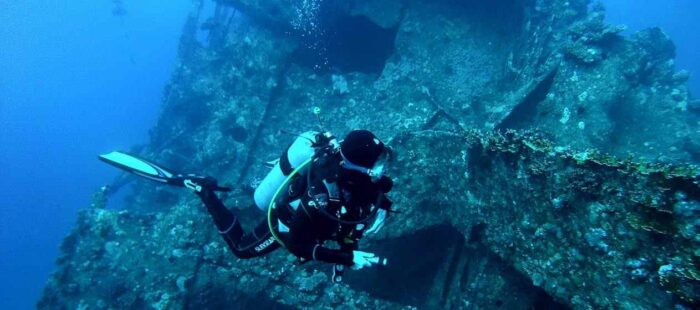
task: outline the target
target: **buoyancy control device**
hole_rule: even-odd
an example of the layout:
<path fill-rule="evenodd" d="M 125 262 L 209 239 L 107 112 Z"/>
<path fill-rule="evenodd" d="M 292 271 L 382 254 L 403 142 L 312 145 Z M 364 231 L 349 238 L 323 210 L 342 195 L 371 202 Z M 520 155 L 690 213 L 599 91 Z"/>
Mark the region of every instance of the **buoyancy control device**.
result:
<path fill-rule="evenodd" d="M 319 140 L 325 140 L 323 144 L 331 143 L 338 144 L 330 133 L 321 133 L 313 131 L 309 131 L 299 135 L 296 139 L 286 150 L 261 182 L 254 192 L 254 198 L 256 206 L 263 211 L 267 211 L 275 193 L 278 189 L 292 172 L 314 156 L 316 147 L 321 144 Z"/>

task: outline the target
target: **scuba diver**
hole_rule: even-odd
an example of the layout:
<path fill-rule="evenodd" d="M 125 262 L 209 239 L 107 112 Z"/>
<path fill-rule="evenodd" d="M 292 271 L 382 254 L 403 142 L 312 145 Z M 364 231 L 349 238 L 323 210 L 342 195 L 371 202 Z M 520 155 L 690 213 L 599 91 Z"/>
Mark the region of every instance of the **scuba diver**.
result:
<path fill-rule="evenodd" d="M 329 133 L 308 132 L 301 135 L 286 149 L 256 189 L 253 197 L 256 206 L 267 213 L 267 218 L 261 222 L 250 232 L 244 232 L 237 216 L 222 203 L 216 192 L 231 190 L 219 185 L 215 178 L 191 174 L 176 174 L 160 166 L 126 153 L 114 152 L 98 157 L 103 161 L 141 176 L 168 184 L 191 188 L 204 204 L 219 232 L 234 255 L 242 259 L 259 257 L 284 246 L 302 262 L 317 261 L 334 264 L 332 281 L 340 282 L 346 266 L 356 270 L 375 265 L 386 265 L 388 260 L 358 249 L 358 242 L 364 235 L 377 232 L 392 209 L 392 203 L 386 195 L 392 188 L 393 182 L 385 173 L 392 156 L 391 149 L 368 130 L 353 130 L 340 142 Z M 337 246 L 330 247 L 325 244 L 329 241 L 337 242 Z"/>

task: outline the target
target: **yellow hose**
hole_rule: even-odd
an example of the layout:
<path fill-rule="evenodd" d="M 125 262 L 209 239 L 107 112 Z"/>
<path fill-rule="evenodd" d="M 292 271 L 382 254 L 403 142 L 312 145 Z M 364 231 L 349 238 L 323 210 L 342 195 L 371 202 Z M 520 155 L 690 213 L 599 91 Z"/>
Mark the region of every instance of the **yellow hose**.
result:
<path fill-rule="evenodd" d="M 287 247 L 280 239 L 277 234 L 273 228 L 271 218 L 271 212 L 275 207 L 275 203 L 278 195 L 282 189 L 282 188 L 286 188 L 287 185 L 294 175 L 296 175 L 300 170 L 304 168 L 310 163 L 312 159 L 310 158 L 304 162 L 298 167 L 292 171 L 292 172 L 278 188 L 272 198 L 268 207 L 268 211 L 267 220 L 269 229 L 275 240 L 283 246 Z"/>

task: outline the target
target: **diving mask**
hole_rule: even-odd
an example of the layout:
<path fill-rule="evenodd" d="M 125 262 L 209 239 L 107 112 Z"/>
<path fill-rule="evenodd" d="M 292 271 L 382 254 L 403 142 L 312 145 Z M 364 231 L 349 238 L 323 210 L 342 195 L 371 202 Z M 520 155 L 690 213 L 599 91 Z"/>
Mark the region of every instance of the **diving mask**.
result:
<path fill-rule="evenodd" d="M 378 182 L 382 177 L 387 169 L 392 157 L 392 151 L 388 146 L 384 149 L 375 163 L 372 168 L 367 168 L 353 163 L 348 160 L 342 152 L 340 152 L 342 159 L 341 166 L 346 169 L 356 171 L 368 175 L 373 183 Z"/>

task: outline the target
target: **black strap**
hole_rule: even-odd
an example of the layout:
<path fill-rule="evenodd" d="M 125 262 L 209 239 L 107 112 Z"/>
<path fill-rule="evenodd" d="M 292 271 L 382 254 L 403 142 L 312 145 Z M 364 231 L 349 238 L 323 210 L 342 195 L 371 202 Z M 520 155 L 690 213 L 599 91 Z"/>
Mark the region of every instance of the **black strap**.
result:
<path fill-rule="evenodd" d="M 288 152 L 291 145 L 283 152 L 279 162 L 281 170 L 284 175 L 284 176 L 288 176 L 293 172 L 293 168 L 288 158 L 289 157 Z"/>
<path fill-rule="evenodd" d="M 335 182 L 328 182 L 324 179 L 322 181 L 326 189 L 327 193 L 327 202 L 325 206 L 326 210 L 339 211 L 343 208 L 343 205 L 340 196 L 340 190 Z"/>

